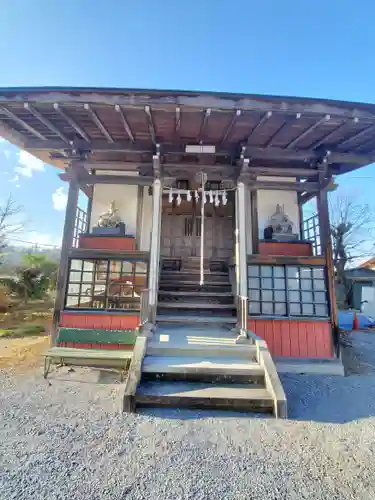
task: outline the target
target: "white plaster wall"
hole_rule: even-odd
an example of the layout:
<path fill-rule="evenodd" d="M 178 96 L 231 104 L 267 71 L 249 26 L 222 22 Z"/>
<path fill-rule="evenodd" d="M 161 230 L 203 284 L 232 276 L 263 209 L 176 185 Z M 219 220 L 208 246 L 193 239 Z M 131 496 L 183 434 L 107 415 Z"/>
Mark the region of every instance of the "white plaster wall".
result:
<path fill-rule="evenodd" d="M 148 187 L 144 187 L 143 198 L 143 207 L 141 233 L 140 246 L 140 250 L 149 251 L 150 249 L 150 241 L 152 226 L 152 195 L 149 196 Z"/>
<path fill-rule="evenodd" d="M 136 234 L 137 206 L 138 190 L 138 186 L 134 185 L 118 184 L 96 184 L 94 187 L 94 192 L 92 206 L 91 225 L 90 229 L 97 224 L 98 219 L 100 215 L 108 210 L 111 201 L 115 201 L 116 206 L 119 210 L 118 213 L 126 226 L 126 233 L 135 236 Z M 97 171 L 97 174 L 110 175 L 138 175 L 137 173 L 131 172 Z"/>
<path fill-rule="evenodd" d="M 270 190 L 258 190 L 258 214 L 259 234 L 259 238 L 263 239 L 264 235 L 264 229 L 268 222 L 269 217 L 276 211 L 276 205 L 278 204 L 284 207 L 285 212 L 294 224 L 293 228 L 293 232 L 299 234 L 299 217 L 297 191 Z M 292 182 L 296 179 L 290 178 L 262 176 L 257 179 L 261 180 L 277 182 Z"/>

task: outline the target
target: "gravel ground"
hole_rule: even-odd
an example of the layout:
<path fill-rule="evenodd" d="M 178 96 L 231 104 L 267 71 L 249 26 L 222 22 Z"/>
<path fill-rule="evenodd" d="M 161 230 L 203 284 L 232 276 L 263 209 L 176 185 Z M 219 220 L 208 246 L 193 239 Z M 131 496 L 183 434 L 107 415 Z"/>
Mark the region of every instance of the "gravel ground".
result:
<path fill-rule="evenodd" d="M 349 377 L 283 376 L 283 382 L 289 399 L 290 419 L 285 421 L 235 414 L 190 411 L 148 410 L 136 415 L 119 414 L 120 387 L 102 372 L 97 383 L 92 383 L 97 374 L 87 368 L 69 371 L 65 368 L 52 376 L 49 383 L 42 379 L 39 372 L 17 375 L 7 370 L 0 371 L 0 499 L 91 499 L 162 499 L 334 499 L 375 499 L 375 483 L 373 479 L 375 458 L 375 334 L 355 334 L 353 345 L 345 350 L 346 357 L 353 360 Z M 356 366 L 362 364 L 367 368 L 356 370 Z"/>

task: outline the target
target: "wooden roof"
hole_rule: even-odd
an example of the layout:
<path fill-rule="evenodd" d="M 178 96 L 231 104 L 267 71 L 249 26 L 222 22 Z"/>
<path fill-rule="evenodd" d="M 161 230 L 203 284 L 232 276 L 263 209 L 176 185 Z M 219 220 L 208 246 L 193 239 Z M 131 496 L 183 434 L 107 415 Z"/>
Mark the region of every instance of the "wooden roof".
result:
<path fill-rule="evenodd" d="M 375 105 L 319 99 L 190 91 L 125 89 L 68 88 L 0 88 L 0 135 L 45 161 L 60 167 L 66 166 L 69 159 L 78 154 L 90 161 L 112 165 L 114 169 L 120 169 L 122 164 L 128 162 L 146 166 L 152 163 L 152 157 L 160 147 L 161 164 L 214 165 L 237 165 L 242 154 L 251 159 L 251 164 L 260 167 L 296 168 L 305 167 L 316 168 L 317 163 L 326 156 L 332 175 L 347 172 L 372 162 L 375 158 Z M 186 152 L 186 145 L 204 145 L 215 146 L 211 153 Z"/>

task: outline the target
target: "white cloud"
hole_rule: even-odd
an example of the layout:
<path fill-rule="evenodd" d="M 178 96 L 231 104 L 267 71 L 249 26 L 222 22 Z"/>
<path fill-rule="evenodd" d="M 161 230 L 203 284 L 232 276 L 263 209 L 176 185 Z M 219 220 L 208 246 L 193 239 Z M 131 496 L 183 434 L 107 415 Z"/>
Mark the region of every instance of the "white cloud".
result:
<path fill-rule="evenodd" d="M 26 177 L 32 177 L 34 171 L 44 171 L 44 165 L 42 161 L 29 153 L 25 151 L 21 151 L 19 155 L 18 165 L 15 167 L 14 171 Z"/>
<path fill-rule="evenodd" d="M 65 188 L 61 187 L 57 189 L 56 190 L 52 195 L 53 208 L 56 210 L 61 211 L 65 210 L 67 202 L 67 195 L 64 191 L 64 189 Z"/>
<path fill-rule="evenodd" d="M 19 188 L 20 188 L 20 184 L 18 184 L 14 187 Z"/>
<path fill-rule="evenodd" d="M 12 183 L 19 181 L 19 176 L 17 173 L 13 178 L 8 181 Z"/>
<path fill-rule="evenodd" d="M 6 142 L 4 141 L 6 140 L 2 137 L 0 137 L 0 143 Z"/>

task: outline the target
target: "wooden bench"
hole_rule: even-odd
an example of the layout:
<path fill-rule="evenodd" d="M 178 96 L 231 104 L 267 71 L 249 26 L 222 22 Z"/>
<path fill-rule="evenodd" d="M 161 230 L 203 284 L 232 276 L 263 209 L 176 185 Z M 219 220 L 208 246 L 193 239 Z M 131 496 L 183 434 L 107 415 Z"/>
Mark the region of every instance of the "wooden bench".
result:
<path fill-rule="evenodd" d="M 121 365 L 121 381 L 123 381 L 125 373 L 132 357 L 133 353 L 132 351 L 118 350 L 92 349 L 71 348 L 59 347 L 51 347 L 44 355 L 44 378 L 47 378 L 53 359 L 60 359 L 60 363 L 64 365 L 67 359 L 98 361 L 102 363 L 107 361 L 110 366 L 117 363 Z"/>

